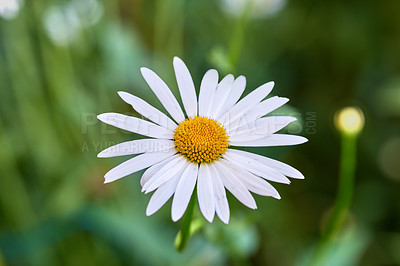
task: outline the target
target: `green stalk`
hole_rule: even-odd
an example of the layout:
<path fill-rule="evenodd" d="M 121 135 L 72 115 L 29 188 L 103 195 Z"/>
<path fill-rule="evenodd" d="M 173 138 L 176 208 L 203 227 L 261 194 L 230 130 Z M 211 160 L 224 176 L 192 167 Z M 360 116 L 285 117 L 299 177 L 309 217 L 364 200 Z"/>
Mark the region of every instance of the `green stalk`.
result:
<path fill-rule="evenodd" d="M 175 246 L 178 252 L 182 252 L 185 248 L 191 235 L 191 226 L 194 214 L 194 207 L 196 202 L 197 196 L 196 198 L 196 193 L 193 193 L 187 209 L 183 219 L 183 221 L 181 229 L 178 233 L 175 242 Z"/>
<path fill-rule="evenodd" d="M 231 72 L 235 74 L 235 73 L 237 69 L 238 62 L 242 49 L 245 33 L 249 19 L 250 14 L 253 3 L 253 1 L 249 1 L 246 5 L 240 17 L 236 22 L 230 43 L 228 58 L 230 68 L 228 72 Z"/>
<path fill-rule="evenodd" d="M 183 33 L 185 16 L 184 9 L 186 0 L 156 0 L 155 3 L 154 28 L 154 66 L 158 69 L 168 69 L 170 65 L 173 56 L 183 56 Z M 169 77 L 167 76 L 166 82 L 170 81 L 174 82 L 173 76 Z"/>
<path fill-rule="evenodd" d="M 339 232 L 345 221 L 351 202 L 353 193 L 354 183 L 355 170 L 356 166 L 356 142 L 357 138 L 356 135 L 348 135 L 344 134 L 342 137 L 342 141 L 341 145 L 342 151 L 340 165 L 340 172 L 338 194 L 333 212 L 332 217 L 327 225 L 326 232 L 327 236 L 335 237 Z"/>
<path fill-rule="evenodd" d="M 2 255 L 2 254 L 0 249 L 0 266 L 6 265 Z"/>
<path fill-rule="evenodd" d="M 351 204 L 354 186 L 354 181 L 356 165 L 356 152 L 357 134 L 350 134 L 342 133 L 341 146 L 341 154 L 339 178 L 338 190 L 336 200 L 325 230 L 315 250 L 310 262 L 310 265 L 324 265 L 325 260 L 328 252 L 342 228 L 344 224 Z"/>

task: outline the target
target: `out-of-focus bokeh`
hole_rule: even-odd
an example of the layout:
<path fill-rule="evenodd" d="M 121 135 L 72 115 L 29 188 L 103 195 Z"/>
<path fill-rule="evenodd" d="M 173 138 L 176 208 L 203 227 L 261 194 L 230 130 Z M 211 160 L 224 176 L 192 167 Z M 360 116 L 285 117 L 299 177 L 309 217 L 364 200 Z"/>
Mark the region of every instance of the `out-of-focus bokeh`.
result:
<path fill-rule="evenodd" d="M 319 239 L 336 197 L 340 156 L 340 134 L 334 129 L 334 113 L 343 106 L 354 105 L 364 110 L 365 126 L 358 139 L 357 164 L 352 205 L 337 246 L 329 252 L 327 265 L 400 265 L 400 2 L 393 0 L 374 1 L 246 0 L 196 1 L 172 0 L 71 0 L 57 1 L 43 0 L 0 0 L 0 265 L 305 265 Z M 116 95 L 119 89 L 134 94 L 162 109 L 160 103 L 141 77 L 139 69 L 143 65 L 152 68 L 168 83 L 177 96 L 177 88 L 172 66 L 172 57 L 178 55 L 187 63 L 198 89 L 203 74 L 210 68 L 215 68 L 222 74 L 246 75 L 247 93 L 267 81 L 274 80 L 276 84 L 273 94 L 290 98 L 289 104 L 276 112 L 297 116 L 300 122 L 285 131 L 306 136 L 310 142 L 296 147 L 257 148 L 249 150 L 292 164 L 306 176 L 306 180 L 293 180 L 291 185 L 276 184 L 282 200 L 255 196 L 259 208 L 254 211 L 246 208 L 230 195 L 231 220 L 228 226 L 216 219 L 213 225 L 205 222 L 200 231 L 194 235 L 183 253 L 176 253 L 173 243 L 181 222 L 173 223 L 170 217 L 170 202 L 153 216 L 145 217 L 145 209 L 150 196 L 141 194 L 139 182 L 141 172 L 109 184 L 103 185 L 103 174 L 127 158 L 97 159 L 96 154 L 110 145 L 139 137 L 100 123 L 96 118 L 97 114 L 110 111 L 138 115 Z M 202 219 L 197 206 L 195 216 Z"/>

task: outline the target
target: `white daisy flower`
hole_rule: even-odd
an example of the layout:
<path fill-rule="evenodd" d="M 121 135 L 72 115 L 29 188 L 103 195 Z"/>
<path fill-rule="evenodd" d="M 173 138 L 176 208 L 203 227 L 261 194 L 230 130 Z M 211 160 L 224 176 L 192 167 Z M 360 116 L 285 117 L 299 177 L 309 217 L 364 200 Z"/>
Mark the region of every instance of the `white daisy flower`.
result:
<path fill-rule="evenodd" d="M 179 220 L 185 212 L 196 186 L 198 202 L 202 214 L 211 223 L 215 214 L 225 223 L 229 223 L 230 213 L 225 188 L 246 206 L 252 209 L 258 208 L 251 192 L 280 199 L 279 192 L 267 181 L 290 184 L 288 177 L 301 179 L 305 178 L 298 170 L 284 163 L 262 156 L 233 148 L 234 146 L 243 147 L 280 146 L 301 144 L 307 141 L 305 137 L 275 133 L 297 119 L 289 116 L 264 116 L 286 103 L 289 99 L 275 96 L 265 99 L 274 86 L 274 82 L 269 82 L 259 87 L 241 99 L 240 98 L 245 89 L 246 81 L 245 76 L 240 76 L 235 79 L 233 75 L 227 75 L 218 83 L 218 72 L 213 69 L 206 72 L 201 82 L 199 96 L 197 97 L 195 87 L 188 68 L 180 58 L 174 57 L 173 64 L 178 86 L 186 116 L 170 89 L 160 77 L 148 68 L 141 68 L 142 75 L 167 111 L 170 117 L 155 108 L 143 100 L 126 92 L 119 92 L 120 97 L 147 120 L 116 113 L 105 113 L 98 116 L 99 120 L 110 125 L 145 136 L 149 138 L 123 142 L 99 152 L 98 157 L 109 157 L 138 154 L 114 168 L 105 174 L 105 184 L 147 168 L 140 181 L 144 193 L 154 192 L 147 206 L 146 214 L 151 215 L 157 211 L 173 196 L 171 214 L 173 222 Z"/>

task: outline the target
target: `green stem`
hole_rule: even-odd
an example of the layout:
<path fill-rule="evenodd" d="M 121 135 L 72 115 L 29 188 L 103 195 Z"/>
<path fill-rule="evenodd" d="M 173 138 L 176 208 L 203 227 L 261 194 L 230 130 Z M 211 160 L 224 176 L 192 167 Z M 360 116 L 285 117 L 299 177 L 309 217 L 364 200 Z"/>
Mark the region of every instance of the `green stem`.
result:
<path fill-rule="evenodd" d="M 310 261 L 310 265 L 323 265 L 328 251 L 344 225 L 351 203 L 353 193 L 356 164 L 356 149 L 357 135 L 352 135 L 343 133 L 341 143 L 341 155 L 338 190 L 336 200 L 325 230 L 318 244 Z"/>
<path fill-rule="evenodd" d="M 1 250 L 0 251 L 0 266 L 5 266 L 6 265 L 2 255 Z"/>
<path fill-rule="evenodd" d="M 194 208 L 196 201 L 196 193 L 193 193 L 184 217 L 181 229 L 178 233 L 175 245 L 178 252 L 182 252 L 185 248 L 191 235 L 191 231 L 190 229 L 194 214 Z"/>
<path fill-rule="evenodd" d="M 238 62 L 242 48 L 246 29 L 248 22 L 252 5 L 252 1 L 249 1 L 246 5 L 240 17 L 236 22 L 232 37 L 230 41 L 230 44 L 228 58 L 230 67 L 229 71 L 235 73 L 237 69 Z"/>
<path fill-rule="evenodd" d="M 343 225 L 349 208 L 351 203 L 353 193 L 354 183 L 354 176 L 356 165 L 356 141 L 357 137 L 354 135 L 343 135 L 341 147 L 342 151 L 340 165 L 340 172 L 338 194 L 332 216 L 327 226 L 326 231 L 327 236 L 335 237 L 338 233 L 340 229 Z"/>
<path fill-rule="evenodd" d="M 173 56 L 183 56 L 183 38 L 185 14 L 184 9 L 186 0 L 157 0 L 155 3 L 154 28 L 154 48 L 155 60 L 154 64 L 157 69 L 168 69 L 170 65 L 170 61 Z M 170 81 L 174 81 L 172 76 L 167 76 L 166 82 Z"/>

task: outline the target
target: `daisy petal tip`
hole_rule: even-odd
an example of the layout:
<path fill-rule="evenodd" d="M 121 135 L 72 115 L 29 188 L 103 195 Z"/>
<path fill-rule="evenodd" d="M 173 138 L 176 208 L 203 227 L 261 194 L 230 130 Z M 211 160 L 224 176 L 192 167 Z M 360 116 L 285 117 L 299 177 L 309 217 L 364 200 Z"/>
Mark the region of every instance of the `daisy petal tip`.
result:
<path fill-rule="evenodd" d="M 97 158 L 104 158 L 105 157 L 103 152 L 101 152 L 97 154 Z"/>
<path fill-rule="evenodd" d="M 172 213 L 171 218 L 173 222 L 176 222 L 180 220 L 182 216 L 183 215 L 179 215 Z"/>
<path fill-rule="evenodd" d="M 291 178 L 300 179 L 305 179 L 305 176 L 300 172 L 298 172 L 297 175 L 296 175 Z"/>
<path fill-rule="evenodd" d="M 145 186 L 142 188 L 142 192 L 145 194 L 147 194 L 155 190 L 157 188 L 155 188 L 148 186 L 147 187 Z"/>
<path fill-rule="evenodd" d="M 111 172 L 113 171 L 111 170 L 104 175 L 105 180 L 104 183 L 110 183 L 122 177 L 117 176 Z"/>
<path fill-rule="evenodd" d="M 125 101 L 130 94 L 126 92 L 122 91 L 119 91 L 117 92 L 120 97 Z"/>
<path fill-rule="evenodd" d="M 205 217 L 206 220 L 210 223 L 212 223 L 214 219 L 214 215 L 213 217 Z"/>
<path fill-rule="evenodd" d="M 173 64 L 183 63 L 183 60 L 177 56 L 174 56 L 173 60 Z"/>
<path fill-rule="evenodd" d="M 218 71 L 215 69 L 210 69 L 205 73 L 210 73 L 210 74 L 218 76 Z"/>
<path fill-rule="evenodd" d="M 283 175 L 284 179 L 282 179 L 280 183 L 290 185 L 291 184 L 291 180 L 285 176 L 284 177 Z"/>
<path fill-rule="evenodd" d="M 150 216 L 155 213 L 154 211 L 149 209 L 148 207 L 146 210 L 146 216 Z"/>
<path fill-rule="evenodd" d="M 106 114 L 99 114 L 98 116 L 97 114 L 97 119 L 101 121 L 105 121 L 104 120 L 106 116 Z"/>
<path fill-rule="evenodd" d="M 155 190 L 156 189 L 158 188 L 155 186 L 154 187 L 154 183 L 151 184 L 144 190 L 144 194 L 147 194 Z"/>
<path fill-rule="evenodd" d="M 148 74 L 152 72 L 149 68 L 145 67 L 141 67 L 140 70 L 141 73 L 143 77 L 148 75 Z"/>
<path fill-rule="evenodd" d="M 310 141 L 306 138 L 301 136 L 302 140 L 302 142 L 298 144 L 302 144 L 307 142 Z"/>
<path fill-rule="evenodd" d="M 225 224 L 229 224 L 229 219 L 231 218 L 228 217 L 226 217 L 220 220 Z"/>
<path fill-rule="evenodd" d="M 276 191 L 270 196 L 278 200 L 282 199 L 281 198 L 280 194 Z"/>
<path fill-rule="evenodd" d="M 247 207 L 254 210 L 258 209 L 257 205 L 254 201 L 250 206 L 250 204 L 246 205 Z"/>
<path fill-rule="evenodd" d="M 212 223 L 214 219 L 215 215 L 215 210 L 214 213 L 209 212 L 207 213 L 202 212 L 203 217 L 210 223 Z"/>

